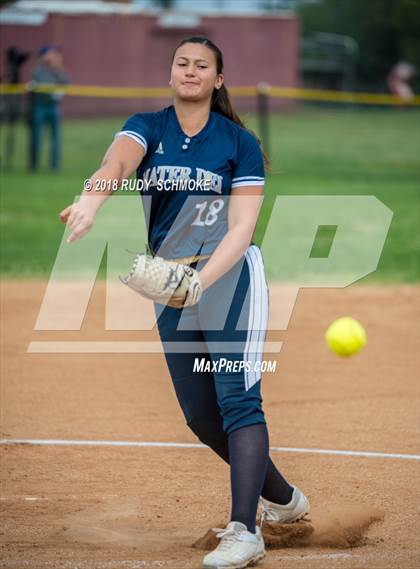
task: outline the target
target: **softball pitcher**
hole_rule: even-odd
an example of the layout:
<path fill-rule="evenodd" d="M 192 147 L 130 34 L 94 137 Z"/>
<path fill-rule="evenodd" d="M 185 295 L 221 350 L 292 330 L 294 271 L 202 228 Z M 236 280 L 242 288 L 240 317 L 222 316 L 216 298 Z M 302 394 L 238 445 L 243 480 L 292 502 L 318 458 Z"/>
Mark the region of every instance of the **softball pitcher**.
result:
<path fill-rule="evenodd" d="M 135 171 L 142 184 L 140 191 L 148 229 L 149 254 L 137 256 L 133 268 L 123 282 L 154 301 L 158 328 L 176 395 L 189 427 L 201 441 L 215 451 L 230 467 L 232 503 L 230 521 L 225 528 L 214 528 L 220 542 L 217 548 L 204 557 L 203 568 L 244 568 L 261 560 L 266 555 L 261 529 L 255 525 L 259 499 L 263 518 L 272 522 L 288 523 L 302 518 L 309 510 L 308 500 L 300 490 L 286 481 L 269 457 L 269 436 L 262 406 L 260 373 L 255 364 L 262 359 L 268 316 L 268 291 L 261 252 L 252 240 L 261 205 L 264 181 L 264 162 L 258 139 L 246 129 L 233 109 L 224 83 L 222 54 L 217 46 L 205 37 L 192 37 L 182 41 L 174 51 L 170 82 L 174 96 L 173 105 L 155 113 L 140 113 L 129 118 L 107 151 L 101 166 L 91 177 L 93 188 L 97 180 L 118 180 L 120 184 Z M 72 229 L 68 242 L 78 240 L 90 229 L 100 206 L 111 194 L 84 192 L 79 201 L 61 212 L 61 218 Z"/>

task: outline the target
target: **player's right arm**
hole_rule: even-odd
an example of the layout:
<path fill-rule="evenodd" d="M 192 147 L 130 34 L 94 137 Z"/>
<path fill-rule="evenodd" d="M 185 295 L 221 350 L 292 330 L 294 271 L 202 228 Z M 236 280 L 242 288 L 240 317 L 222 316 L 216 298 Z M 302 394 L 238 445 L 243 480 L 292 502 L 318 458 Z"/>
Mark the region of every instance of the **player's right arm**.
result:
<path fill-rule="evenodd" d="M 145 149 L 133 139 L 127 136 L 117 136 L 106 152 L 100 167 L 90 178 L 91 184 L 91 191 L 83 190 L 78 202 L 72 204 L 65 208 L 60 214 L 61 221 L 69 226 L 72 231 L 66 242 L 72 242 L 81 238 L 91 229 L 97 212 L 102 205 L 114 192 L 111 190 L 107 191 L 99 190 L 95 188 L 108 187 L 106 181 L 112 186 L 114 180 L 118 180 L 118 188 L 121 184 L 123 179 L 130 177 L 140 164 L 145 153 Z"/>

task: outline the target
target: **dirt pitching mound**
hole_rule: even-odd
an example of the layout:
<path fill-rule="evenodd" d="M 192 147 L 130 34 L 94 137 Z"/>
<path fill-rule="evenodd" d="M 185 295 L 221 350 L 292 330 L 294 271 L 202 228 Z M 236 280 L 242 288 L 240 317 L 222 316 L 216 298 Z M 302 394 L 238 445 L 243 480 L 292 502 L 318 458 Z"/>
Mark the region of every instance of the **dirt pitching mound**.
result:
<path fill-rule="evenodd" d="M 380 510 L 365 506 L 345 506 L 336 508 L 336 509 L 313 515 L 314 532 L 310 537 L 308 541 L 308 545 L 317 546 L 324 546 L 336 548 L 349 548 L 364 545 L 367 540 L 367 532 L 370 526 L 375 522 L 383 521 L 384 517 L 384 513 Z"/>
<path fill-rule="evenodd" d="M 266 549 L 276 549 L 292 547 L 320 546 L 345 549 L 362 545 L 367 541 L 366 533 L 372 523 L 383 520 L 384 516 L 383 512 L 366 507 L 345 506 L 326 512 L 315 512 L 311 515 L 311 519 L 307 518 L 291 524 L 279 524 L 264 522 L 263 527 L 263 533 Z M 193 543 L 192 547 L 205 550 L 211 550 L 217 547 L 219 541 L 211 528 L 206 534 Z M 216 527 L 225 527 L 224 523 Z"/>
<path fill-rule="evenodd" d="M 61 520 L 61 528 L 55 535 L 66 541 L 100 546 L 104 545 L 111 546 L 120 546 L 137 547 L 142 545 L 143 540 L 144 528 L 139 511 L 138 505 L 119 499 L 100 503 L 96 506 L 83 509 L 75 514 L 70 515 Z"/>
<path fill-rule="evenodd" d="M 115 549 L 127 548 L 131 550 L 135 549 L 161 555 L 163 548 L 176 549 L 183 546 L 188 548 L 191 531 L 189 524 L 179 524 L 170 530 L 170 537 L 166 546 L 162 538 L 162 531 L 153 526 L 140 505 L 136 500 L 125 500 L 119 497 L 114 499 L 109 499 L 81 509 L 77 512 L 60 519 L 57 525 L 56 530 L 49 538 L 52 543 L 65 545 L 69 543 L 78 547 L 82 544 L 95 549 Z"/>

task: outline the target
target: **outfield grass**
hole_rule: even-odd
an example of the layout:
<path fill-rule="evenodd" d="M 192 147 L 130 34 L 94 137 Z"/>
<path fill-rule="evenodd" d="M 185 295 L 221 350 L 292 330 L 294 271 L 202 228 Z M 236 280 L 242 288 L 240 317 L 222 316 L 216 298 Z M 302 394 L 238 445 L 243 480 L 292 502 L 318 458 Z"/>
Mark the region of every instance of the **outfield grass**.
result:
<path fill-rule="evenodd" d="M 418 111 L 362 109 L 354 110 L 304 109 L 297 113 L 273 116 L 271 122 L 271 149 L 272 163 L 266 186 L 266 202 L 261 216 L 257 236 L 261 239 L 265 229 L 273 200 L 276 195 L 374 195 L 395 213 L 377 271 L 365 278 L 360 282 L 417 282 L 419 278 L 418 264 L 419 238 L 419 117 Z M 97 166 L 104 152 L 124 119 L 67 120 L 63 126 L 63 167 L 60 173 L 51 173 L 45 168 L 33 175 L 26 171 L 26 131 L 22 125 L 16 130 L 17 154 L 13 171 L 2 172 L 1 235 L 1 269 L 3 276 L 13 277 L 48 276 L 64 231 L 58 219 L 58 212 L 72 201 L 80 191 L 82 182 Z M 315 246 L 320 250 L 326 247 L 329 237 L 327 232 Z M 248 126 L 255 128 L 255 118 L 248 117 Z"/>

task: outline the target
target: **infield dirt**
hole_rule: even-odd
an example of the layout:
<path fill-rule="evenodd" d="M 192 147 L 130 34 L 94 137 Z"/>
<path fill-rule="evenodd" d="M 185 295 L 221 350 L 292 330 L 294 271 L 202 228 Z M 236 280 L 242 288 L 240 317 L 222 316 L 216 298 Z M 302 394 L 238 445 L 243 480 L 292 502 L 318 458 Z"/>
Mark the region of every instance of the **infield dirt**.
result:
<path fill-rule="evenodd" d="M 230 521 L 229 467 L 208 448 L 190 448 L 102 446 L 71 446 L 3 444 L 1 448 L 2 568 L 135 569 L 142 567 L 198 568 L 205 551 L 191 546 L 211 528 Z M 285 342 L 279 354 L 266 354 L 266 359 L 277 359 L 277 372 L 264 374 L 262 388 L 271 446 L 413 454 L 419 454 L 419 290 L 418 286 L 354 286 L 343 289 L 301 289 L 288 331 L 270 331 L 266 340 Z M 46 284 L 42 281 L 2 281 L 1 435 L 3 439 L 38 439 L 199 443 L 188 429 L 178 406 L 162 354 L 28 354 L 28 342 L 48 340 L 138 340 L 140 333 L 104 331 L 104 283 L 97 282 L 81 332 L 33 331 Z M 282 533 L 282 548 L 269 549 L 262 565 L 265 569 L 388 568 L 412 569 L 419 567 L 419 461 L 396 458 L 272 451 L 271 457 L 289 480 L 301 487 L 310 498 L 312 533 L 295 526 L 289 535 Z M 363 322 L 368 334 L 368 347 L 351 359 L 342 359 L 328 351 L 323 338 L 325 329 L 336 317 L 349 315 Z M 270 301 L 273 311 L 279 301 L 280 288 L 270 284 Z M 159 340 L 155 330 L 149 339 Z"/>

